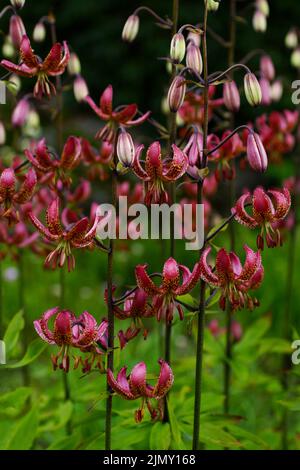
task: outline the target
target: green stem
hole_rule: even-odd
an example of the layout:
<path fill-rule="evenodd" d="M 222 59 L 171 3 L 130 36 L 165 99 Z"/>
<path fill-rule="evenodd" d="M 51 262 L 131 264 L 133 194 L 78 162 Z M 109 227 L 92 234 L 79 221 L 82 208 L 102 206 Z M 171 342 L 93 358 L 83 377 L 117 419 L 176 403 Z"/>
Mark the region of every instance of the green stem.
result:
<path fill-rule="evenodd" d="M 200 438 L 201 422 L 200 418 L 201 412 L 202 384 L 203 352 L 205 321 L 205 282 L 201 279 L 200 286 L 199 308 L 197 320 L 197 335 L 196 358 L 195 385 L 194 416 L 193 439 L 193 450 L 199 450 L 200 446 Z M 207 163 L 207 148 L 208 126 L 208 92 L 209 88 L 208 79 L 208 67 L 207 44 L 207 21 L 208 15 L 207 0 L 205 0 L 204 9 L 203 34 L 203 67 L 204 89 L 204 112 L 203 135 L 203 160 L 202 167 L 205 168 Z M 203 182 L 198 182 L 197 203 L 200 204 L 203 202 Z M 201 256 L 203 248 L 199 251 L 199 256 Z"/>
<path fill-rule="evenodd" d="M 22 250 L 19 250 L 18 257 L 19 283 L 18 281 L 18 297 L 19 303 L 18 308 L 23 311 L 23 315 L 25 319 L 25 323 L 24 332 L 22 343 L 22 348 L 25 355 L 29 342 L 29 335 L 30 335 L 28 322 L 27 324 L 26 319 L 26 314 L 25 291 L 25 281 L 24 258 L 24 254 Z M 28 386 L 30 383 L 29 367 L 27 366 L 21 369 L 22 376 L 24 385 Z"/>
<path fill-rule="evenodd" d="M 113 274 L 114 254 L 115 244 L 113 239 L 110 239 L 109 247 L 107 271 L 107 295 L 108 317 L 108 346 L 109 350 L 107 358 L 107 367 L 113 371 L 114 365 L 114 316 L 113 293 Z M 112 417 L 112 411 L 113 395 L 111 389 L 107 381 L 107 390 L 108 394 L 106 402 L 105 440 L 105 450 L 111 450 L 111 439 Z M 112 172 L 111 189 L 111 198 L 112 204 L 116 209 L 117 203 L 117 173 L 114 168 Z M 114 154 L 115 168 L 116 166 L 116 141 L 115 139 L 114 148 Z"/>

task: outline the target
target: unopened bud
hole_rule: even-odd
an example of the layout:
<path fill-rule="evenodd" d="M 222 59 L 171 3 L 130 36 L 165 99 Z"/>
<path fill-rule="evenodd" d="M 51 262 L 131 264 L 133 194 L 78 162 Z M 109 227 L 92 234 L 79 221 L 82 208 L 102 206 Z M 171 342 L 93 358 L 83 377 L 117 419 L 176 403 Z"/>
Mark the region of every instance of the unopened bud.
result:
<path fill-rule="evenodd" d="M 82 102 L 88 96 L 89 92 L 86 82 L 82 76 L 80 75 L 79 75 L 74 79 L 73 86 L 73 90 L 75 98 L 77 102 Z"/>
<path fill-rule="evenodd" d="M 258 32 L 265 32 L 267 29 L 267 20 L 265 15 L 259 10 L 258 10 L 254 13 L 253 18 L 253 20 L 252 21 L 254 30 Z"/>
<path fill-rule="evenodd" d="M 125 41 L 129 42 L 133 42 L 137 35 L 139 30 L 139 17 L 136 15 L 131 15 L 127 20 L 123 28 L 122 35 L 122 39 Z"/>
<path fill-rule="evenodd" d="M 12 15 L 10 19 L 9 29 L 9 33 L 13 44 L 16 49 L 19 49 L 22 39 L 23 35 L 26 34 L 25 26 L 24 25 L 22 20 L 20 16 L 16 15 Z"/>
<path fill-rule="evenodd" d="M 117 143 L 117 154 L 119 161 L 123 166 L 127 168 L 132 166 L 134 160 L 135 152 L 135 147 L 131 136 L 128 132 L 124 131 L 122 131 L 119 135 Z"/>
<path fill-rule="evenodd" d="M 46 34 L 46 30 L 45 26 L 43 22 L 38 22 L 35 27 L 33 31 L 33 38 L 35 42 L 42 42 L 45 40 Z"/>
<path fill-rule="evenodd" d="M 300 68 L 300 48 L 298 48 L 294 50 L 291 56 L 291 62 L 292 66 L 298 69 Z"/>
<path fill-rule="evenodd" d="M 3 145 L 5 143 L 6 139 L 6 134 L 5 127 L 2 121 L 0 121 L 0 145 Z"/>
<path fill-rule="evenodd" d="M 21 81 L 19 77 L 15 74 L 14 74 L 10 76 L 8 84 L 11 88 L 10 88 L 13 93 L 16 94 L 20 91 L 21 87 Z"/>
<path fill-rule="evenodd" d="M 81 73 L 81 64 L 79 59 L 76 53 L 71 53 L 70 56 L 70 58 L 67 66 L 69 74 L 72 75 L 77 75 Z"/>
<path fill-rule="evenodd" d="M 268 158 L 266 152 L 259 135 L 251 131 L 248 136 L 247 143 L 247 155 L 248 161 L 250 165 L 255 171 L 259 172 L 263 172 L 267 169 L 268 163 Z"/>
<path fill-rule="evenodd" d="M 267 106 L 269 106 L 270 105 L 272 100 L 271 97 L 271 89 L 270 82 L 264 77 L 259 80 L 262 96 L 262 102 L 261 100 L 262 105 Z"/>
<path fill-rule="evenodd" d="M 4 57 L 10 58 L 14 56 L 15 52 L 15 50 L 11 40 L 10 36 L 6 36 L 4 43 L 2 47 L 2 52 Z"/>
<path fill-rule="evenodd" d="M 18 103 L 14 109 L 12 116 L 12 123 L 14 127 L 20 127 L 24 125 L 27 118 L 30 110 L 30 106 L 28 101 L 25 97 L 18 102 Z"/>
<path fill-rule="evenodd" d="M 293 49 L 297 47 L 298 43 L 298 37 L 297 32 L 293 29 L 291 29 L 287 34 L 285 38 L 285 44 L 287 48 Z"/>
<path fill-rule="evenodd" d="M 183 59 L 185 55 L 186 48 L 184 36 L 180 33 L 175 33 L 171 41 L 170 50 L 170 58 L 174 61 L 178 63 L 182 62 Z"/>
<path fill-rule="evenodd" d="M 187 67 L 188 67 L 194 71 L 198 74 L 201 75 L 203 70 L 203 63 L 201 53 L 199 47 L 197 46 L 192 42 L 190 42 L 187 47 L 186 62 Z"/>
<path fill-rule="evenodd" d="M 176 76 L 172 82 L 169 89 L 168 94 L 168 100 L 169 108 L 171 112 L 177 112 L 179 108 L 180 108 L 184 101 L 186 90 L 186 83 L 184 77 L 180 76 Z"/>
<path fill-rule="evenodd" d="M 264 16 L 268 17 L 270 12 L 270 10 L 269 5 L 267 0 L 257 0 L 256 5 L 257 9 L 262 13 L 263 13 Z"/>
<path fill-rule="evenodd" d="M 201 43 L 201 38 L 200 34 L 192 31 L 191 30 L 188 34 L 187 39 L 188 42 L 192 42 L 193 43 L 198 47 L 200 47 Z"/>
<path fill-rule="evenodd" d="M 248 102 L 251 106 L 257 106 L 261 103 L 262 99 L 262 94 L 260 86 L 258 81 L 256 77 L 253 73 L 249 72 L 245 75 L 244 80 L 244 87 L 246 98 Z"/>
<path fill-rule="evenodd" d="M 13 7 L 17 9 L 21 9 L 24 5 L 25 4 L 25 0 L 10 0 L 11 3 Z"/>
<path fill-rule="evenodd" d="M 219 2 L 216 0 L 204 0 L 207 1 L 207 7 L 208 11 L 217 11 L 219 7 Z"/>
<path fill-rule="evenodd" d="M 272 60 L 270 56 L 266 55 L 265 55 L 261 57 L 260 64 L 260 69 L 263 77 L 270 81 L 274 80 L 275 76 L 275 68 Z"/>
<path fill-rule="evenodd" d="M 283 89 L 282 82 L 279 80 L 277 80 L 272 84 L 271 89 L 271 95 L 272 101 L 278 102 L 281 98 L 283 93 Z"/>
<path fill-rule="evenodd" d="M 230 81 L 232 82 L 227 82 L 224 84 L 223 91 L 223 95 L 224 103 L 227 109 L 232 112 L 238 112 L 240 108 L 240 96 L 239 91 L 235 82 L 236 81 Z"/>

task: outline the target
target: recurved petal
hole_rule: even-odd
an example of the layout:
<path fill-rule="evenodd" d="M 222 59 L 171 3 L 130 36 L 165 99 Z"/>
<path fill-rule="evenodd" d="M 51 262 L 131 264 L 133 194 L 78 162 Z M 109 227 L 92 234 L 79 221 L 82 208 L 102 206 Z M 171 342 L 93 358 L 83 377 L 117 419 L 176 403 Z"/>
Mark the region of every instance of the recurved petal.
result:
<path fill-rule="evenodd" d="M 132 104 L 125 106 L 121 111 L 111 113 L 114 120 L 121 124 L 128 124 L 133 119 L 137 112 L 137 105 L 136 104 Z"/>
<path fill-rule="evenodd" d="M 59 239 L 60 236 L 55 234 L 52 234 L 37 218 L 31 211 L 30 213 L 29 211 L 28 216 L 32 223 L 41 234 L 46 238 L 51 241 L 55 241 Z"/>
<path fill-rule="evenodd" d="M 253 217 L 248 214 L 245 208 L 245 205 L 247 202 L 251 197 L 251 196 L 250 192 L 247 192 L 240 197 L 236 203 L 235 207 L 231 210 L 235 215 L 235 219 L 237 222 L 250 228 L 254 228 L 258 226 L 257 222 Z"/>
<path fill-rule="evenodd" d="M 266 193 L 263 188 L 259 187 L 254 190 L 253 197 L 253 213 L 256 220 L 261 221 L 265 220 L 268 221 L 273 221 L 273 216 L 275 211 L 271 199 Z"/>
<path fill-rule="evenodd" d="M 81 146 L 80 139 L 76 137 L 72 136 L 70 136 L 67 140 L 64 146 L 61 157 L 60 164 L 61 167 L 68 170 L 72 169 L 76 167 L 80 160 L 81 154 Z"/>
<path fill-rule="evenodd" d="M 187 155 L 182 152 L 175 144 L 172 145 L 173 153 L 173 158 L 170 164 L 165 167 L 163 171 L 163 179 L 167 181 L 174 181 L 184 175 L 187 170 L 189 164 Z"/>
<path fill-rule="evenodd" d="M 100 98 L 100 108 L 103 114 L 110 116 L 112 113 L 113 90 L 113 88 L 111 84 L 107 86 L 107 87 L 103 92 Z"/>
<path fill-rule="evenodd" d="M 241 273 L 239 277 L 239 280 L 247 281 L 251 279 L 255 272 L 260 268 L 261 264 L 261 255 L 259 251 L 255 252 L 250 248 L 246 245 L 244 245 L 244 249 L 246 253 L 246 259 Z"/>
<path fill-rule="evenodd" d="M 67 231 L 66 235 L 65 233 L 65 238 L 68 240 L 80 241 L 84 239 L 87 229 L 89 225 L 89 221 L 87 217 L 84 217 L 71 226 Z"/>
<path fill-rule="evenodd" d="M 59 307 L 54 307 L 54 308 L 47 310 L 42 316 L 39 320 L 35 320 L 33 323 L 35 329 L 37 333 L 42 339 L 50 344 L 55 344 L 54 337 L 53 333 L 50 330 L 48 326 L 48 322 L 51 317 L 55 315 L 60 311 Z"/>
<path fill-rule="evenodd" d="M 8 197 L 12 197 L 15 191 L 16 179 L 15 173 L 13 169 L 12 168 L 8 168 L 4 170 L 3 171 L 0 177 L 0 196 L 4 198 Z"/>
<path fill-rule="evenodd" d="M 30 41 L 27 35 L 24 35 L 21 42 L 20 49 L 20 54 L 22 62 L 30 69 L 38 68 L 39 62 L 37 57 L 34 53 L 32 48 L 31 47 Z"/>
<path fill-rule="evenodd" d="M 14 199 L 17 203 L 22 204 L 30 200 L 34 192 L 37 182 L 37 178 L 35 170 L 32 167 L 27 173 L 25 179 L 16 195 L 15 194 Z"/>
<path fill-rule="evenodd" d="M 54 323 L 54 339 L 56 344 L 60 345 L 64 344 L 71 345 L 73 340 L 72 335 L 72 324 L 75 319 L 73 313 L 67 310 L 62 310 L 56 317 Z"/>
<path fill-rule="evenodd" d="M 154 398 L 159 399 L 163 398 L 168 392 L 172 386 L 174 381 L 174 376 L 171 368 L 166 361 L 160 359 L 158 362 L 159 362 L 160 366 L 160 372 L 157 384 L 151 394 Z"/>
<path fill-rule="evenodd" d="M 37 68 L 30 68 L 28 67 L 24 64 L 18 65 L 11 62 L 7 60 L 1 60 L 1 65 L 7 70 L 18 75 L 29 78 L 34 76 L 37 72 Z"/>
<path fill-rule="evenodd" d="M 221 284 L 218 277 L 214 274 L 211 268 L 208 264 L 207 261 L 207 257 L 212 249 L 209 247 L 204 250 L 204 251 L 201 257 L 200 262 L 200 275 L 203 280 L 209 284 L 216 287 L 220 286 Z"/>
<path fill-rule="evenodd" d="M 160 293 L 160 288 L 156 286 L 149 276 L 148 275 L 146 271 L 147 264 L 143 265 L 137 265 L 135 269 L 135 273 L 138 287 L 142 289 L 149 295 L 155 295 Z"/>
<path fill-rule="evenodd" d="M 141 363 L 136 364 L 132 370 L 129 378 L 129 382 L 130 390 L 133 395 L 137 397 L 142 396 L 147 396 L 148 392 L 146 384 L 146 364 L 143 362 L 139 362 Z"/>
<path fill-rule="evenodd" d="M 111 370 L 109 368 L 107 371 L 107 378 L 109 386 L 117 393 L 127 400 L 133 400 L 137 397 L 131 393 L 129 386 L 129 384 L 126 377 L 126 373 L 127 367 L 123 367 L 120 371 L 117 377 L 117 380 L 115 379 L 113 374 Z"/>
<path fill-rule="evenodd" d="M 267 192 L 273 196 L 275 204 L 275 211 L 273 217 L 274 220 L 280 220 L 286 217 L 290 209 L 291 205 L 291 198 L 289 190 L 285 188 L 284 187 L 282 191 L 276 190 L 270 190 Z"/>
<path fill-rule="evenodd" d="M 135 155 L 132 168 L 137 177 L 145 181 L 149 180 L 149 177 L 147 173 L 143 168 L 141 165 L 140 161 L 140 157 L 142 152 L 144 148 L 144 145 L 140 145 L 137 149 Z"/>
<path fill-rule="evenodd" d="M 260 287 L 264 277 L 264 269 L 262 265 L 261 265 L 254 274 L 251 278 L 249 282 L 249 288 L 254 290 Z"/>
<path fill-rule="evenodd" d="M 57 197 L 52 201 L 47 210 L 46 217 L 47 224 L 49 232 L 53 235 L 59 236 L 62 235 L 63 231 L 60 223 L 59 212 L 59 198 Z"/>
<path fill-rule="evenodd" d="M 136 126 L 141 124 L 147 120 L 151 114 L 151 111 L 148 111 L 138 118 L 133 120 L 130 120 L 125 123 L 126 126 Z"/>
<path fill-rule="evenodd" d="M 107 120 L 109 119 L 109 115 L 105 114 L 96 104 L 93 99 L 89 96 L 86 96 L 85 100 L 87 103 L 92 109 L 100 118 L 100 119 Z"/>
<path fill-rule="evenodd" d="M 223 284 L 234 278 L 234 273 L 229 254 L 224 248 L 223 248 L 218 251 L 216 259 L 216 272 L 219 279 Z"/>
<path fill-rule="evenodd" d="M 185 270 L 185 274 L 183 278 L 183 282 L 182 286 L 177 288 L 175 293 L 177 294 L 175 295 L 183 295 L 187 293 L 193 289 L 199 281 L 201 273 L 201 267 L 200 262 L 199 262 L 195 264 L 195 265 L 192 272 L 188 275 L 185 267 L 181 265 L 179 266 L 180 270 L 184 269 Z"/>
<path fill-rule="evenodd" d="M 42 70 L 46 72 L 46 73 L 51 72 L 55 72 L 57 69 L 62 59 L 62 54 L 63 48 L 61 44 L 59 43 L 55 43 L 52 47 L 50 51 L 47 56 L 43 62 L 42 66 Z"/>
<path fill-rule="evenodd" d="M 167 291 L 172 291 L 176 289 L 178 287 L 180 279 L 179 265 L 178 264 L 174 258 L 170 257 L 165 263 L 163 268 L 162 287 Z"/>
<path fill-rule="evenodd" d="M 98 333 L 97 321 L 89 312 L 85 311 L 79 316 L 78 320 L 83 326 L 77 339 L 73 339 L 73 345 L 77 347 L 87 347 L 91 345 L 96 340 Z"/>

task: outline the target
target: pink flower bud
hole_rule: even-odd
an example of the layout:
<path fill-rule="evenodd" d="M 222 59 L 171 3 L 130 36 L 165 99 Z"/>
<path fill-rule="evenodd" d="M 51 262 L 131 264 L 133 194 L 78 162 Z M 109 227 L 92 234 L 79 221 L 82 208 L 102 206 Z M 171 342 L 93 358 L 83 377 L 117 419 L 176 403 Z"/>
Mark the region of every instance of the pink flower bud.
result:
<path fill-rule="evenodd" d="M 25 0 L 10 0 L 11 3 L 13 7 L 17 9 L 21 9 L 24 5 L 25 4 Z"/>
<path fill-rule="evenodd" d="M 203 70 L 203 63 L 201 53 L 199 47 L 197 46 L 192 42 L 190 42 L 187 47 L 186 62 L 187 67 L 188 67 L 196 72 L 197 74 L 201 75 Z"/>
<path fill-rule="evenodd" d="M 278 102 L 281 98 L 283 93 L 283 89 L 282 82 L 279 80 L 277 80 L 272 84 L 271 89 L 271 97 L 272 101 Z"/>
<path fill-rule="evenodd" d="M 265 78 L 261 78 L 260 81 L 259 80 L 262 96 L 262 101 L 261 101 L 263 105 L 268 106 L 271 104 L 271 87 L 269 81 Z"/>
<path fill-rule="evenodd" d="M 6 134 L 5 127 L 2 121 L 0 121 L 0 145 L 3 145 L 5 143 L 6 139 Z"/>
<path fill-rule="evenodd" d="M 187 40 L 187 41 L 193 43 L 198 47 L 200 47 L 201 42 L 201 38 L 200 34 L 199 34 L 195 32 L 191 31 L 188 33 Z"/>
<path fill-rule="evenodd" d="M 285 38 L 285 44 L 287 48 L 294 49 L 297 47 L 298 43 L 298 37 L 297 32 L 295 29 L 291 29 L 287 34 Z"/>
<path fill-rule="evenodd" d="M 12 125 L 15 127 L 20 127 L 24 125 L 30 111 L 30 106 L 28 101 L 25 97 L 19 101 L 14 109 L 12 116 Z"/>
<path fill-rule="evenodd" d="M 182 61 L 185 55 L 186 48 L 184 36 L 180 33 L 176 33 L 172 38 L 170 48 L 170 58 L 177 63 L 183 62 Z"/>
<path fill-rule="evenodd" d="M 253 73 L 250 72 L 245 75 L 244 80 L 244 87 L 246 98 L 248 102 L 251 106 L 257 106 L 261 103 L 262 99 L 262 94 L 260 86 L 258 81 L 256 77 Z"/>
<path fill-rule="evenodd" d="M 46 34 L 46 30 L 45 26 L 43 22 L 38 22 L 35 27 L 33 31 L 33 40 L 37 42 L 42 42 L 45 40 Z"/>
<path fill-rule="evenodd" d="M 190 166 L 194 166 L 198 164 L 200 168 L 202 162 L 203 146 L 203 136 L 199 131 L 195 131 L 191 136 L 186 146 L 183 151 L 187 156 L 188 154 L 189 164 Z"/>
<path fill-rule="evenodd" d="M 67 66 L 69 74 L 72 75 L 77 75 L 81 73 L 81 66 L 80 61 L 76 53 L 71 53 L 70 56 L 70 58 Z"/>
<path fill-rule="evenodd" d="M 19 49 L 21 44 L 22 38 L 26 33 L 25 27 L 22 20 L 20 16 L 16 15 L 12 15 L 10 19 L 9 32 L 11 39 L 13 44 L 16 49 Z"/>
<path fill-rule="evenodd" d="M 124 167 L 131 167 L 133 162 L 135 153 L 135 149 L 133 141 L 131 135 L 127 132 L 126 131 L 122 131 L 119 135 L 117 143 L 117 155 L 120 162 Z"/>
<path fill-rule="evenodd" d="M 266 152 L 259 135 L 251 131 L 248 136 L 247 143 L 247 155 L 248 161 L 250 165 L 254 170 L 258 172 L 262 172 L 266 171 L 268 164 L 268 158 Z"/>
<path fill-rule="evenodd" d="M 172 82 L 169 89 L 168 94 L 168 100 L 169 108 L 171 112 L 177 112 L 183 103 L 185 97 L 186 89 L 186 85 L 184 77 L 180 76 L 176 76 Z"/>
<path fill-rule="evenodd" d="M 259 10 L 257 10 L 254 14 L 252 24 L 253 22 L 253 27 L 255 31 L 260 32 L 265 32 L 267 28 L 267 20 L 265 15 Z"/>
<path fill-rule="evenodd" d="M 236 112 L 238 112 L 240 108 L 240 97 L 238 89 L 236 84 L 235 81 L 225 82 L 223 89 L 223 95 L 224 103 L 226 107 L 229 111 Z"/>
<path fill-rule="evenodd" d="M 275 68 L 272 60 L 270 56 L 266 55 L 265 55 L 261 57 L 260 64 L 260 69 L 263 77 L 270 81 L 274 80 L 275 76 Z"/>
<path fill-rule="evenodd" d="M 81 102 L 84 101 L 87 96 L 88 96 L 89 92 L 86 82 L 82 76 L 78 75 L 74 80 L 73 85 L 73 90 L 75 98 L 77 102 Z"/>
<path fill-rule="evenodd" d="M 122 33 L 122 39 L 125 41 L 129 42 L 133 42 L 137 35 L 139 30 L 139 17 L 136 15 L 131 15 L 127 20 L 124 26 Z"/>

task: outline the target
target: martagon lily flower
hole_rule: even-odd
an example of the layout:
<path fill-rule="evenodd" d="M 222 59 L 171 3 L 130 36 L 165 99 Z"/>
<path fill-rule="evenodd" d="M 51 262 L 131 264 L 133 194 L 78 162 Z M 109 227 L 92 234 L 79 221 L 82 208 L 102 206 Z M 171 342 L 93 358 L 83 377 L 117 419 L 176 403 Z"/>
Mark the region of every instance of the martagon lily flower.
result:
<path fill-rule="evenodd" d="M 175 308 L 177 309 L 180 319 L 183 320 L 183 311 L 182 307 L 176 298 L 186 294 L 194 288 L 200 277 L 200 263 L 196 264 L 192 272 L 185 266 L 178 264 L 173 258 L 169 258 L 164 264 L 162 276 L 162 282 L 160 286 L 156 286 L 146 271 L 147 265 L 138 265 L 135 270 L 136 278 L 138 287 L 146 292 L 149 296 L 153 296 L 153 308 L 159 322 L 162 317 L 169 323 L 172 322 Z M 180 278 L 182 274 L 182 282 Z"/>
<path fill-rule="evenodd" d="M 26 173 L 24 181 L 18 186 L 16 173 L 13 168 L 4 169 L 0 177 L 0 215 L 8 219 L 9 223 L 18 222 L 19 220 L 19 214 L 18 207 L 25 204 L 32 198 L 37 182 L 37 177 L 34 169 L 31 169 Z"/>
<path fill-rule="evenodd" d="M 54 84 L 48 79 L 51 77 L 61 75 L 64 71 L 68 63 L 70 55 L 68 47 L 66 42 L 63 42 L 63 45 L 59 43 L 54 44 L 46 58 L 43 61 L 36 55 L 31 47 L 30 41 L 26 34 L 23 37 L 20 46 L 20 64 L 15 64 L 7 60 L 2 60 L 1 65 L 9 71 L 21 76 L 31 78 L 36 76 L 37 80 L 34 89 L 34 96 L 40 98 L 44 95 L 50 97 L 51 93 L 56 94 L 56 90 Z"/>
<path fill-rule="evenodd" d="M 96 139 L 104 140 L 112 143 L 119 127 L 132 127 L 141 124 L 146 121 L 150 114 L 150 111 L 135 119 L 138 112 L 138 108 L 136 104 L 131 104 L 123 106 L 120 106 L 114 110 L 113 107 L 113 90 L 112 85 L 108 85 L 100 97 L 100 102 L 98 107 L 90 96 L 86 96 L 85 100 L 93 110 L 100 118 L 102 120 L 108 123 L 96 133 Z"/>
<path fill-rule="evenodd" d="M 34 326 L 37 333 L 43 340 L 52 345 L 55 344 L 60 347 L 58 354 L 51 356 L 54 370 L 58 367 L 68 373 L 70 366 L 70 359 L 69 352 L 70 348 L 76 348 L 83 352 L 90 353 L 89 357 L 83 360 L 80 356 L 75 359 L 74 368 L 78 367 L 80 362 L 83 366 L 83 372 L 89 371 L 96 360 L 96 367 L 103 369 L 102 356 L 106 350 L 108 322 L 104 319 L 99 326 L 93 316 L 85 310 L 77 319 L 74 313 L 68 310 L 62 310 L 58 307 L 54 307 L 44 313 L 40 319 L 34 321 Z M 53 330 L 49 329 L 49 321 L 55 316 Z"/>
<path fill-rule="evenodd" d="M 68 270 L 70 271 L 75 268 L 75 259 L 72 253 L 72 248 L 83 248 L 93 246 L 98 222 L 99 222 L 99 218 L 96 216 L 93 223 L 90 223 L 88 218 L 84 217 L 78 221 L 64 228 L 61 225 L 59 213 L 59 198 L 55 198 L 49 206 L 46 215 L 47 227 L 43 225 L 31 211 L 28 215 L 31 221 L 38 231 L 49 241 L 57 244 L 56 248 L 48 255 L 45 261 L 45 266 L 55 268 L 56 266 L 63 267 L 63 266 L 67 260 Z"/>
<path fill-rule="evenodd" d="M 225 311 L 227 299 L 233 310 L 240 309 L 246 307 L 252 310 L 254 307 L 259 305 L 258 299 L 252 299 L 247 292 L 258 288 L 263 280 L 264 272 L 261 260 L 261 251 L 255 252 L 246 245 L 243 246 L 246 253 L 246 259 L 243 268 L 237 255 L 233 252 L 228 253 L 224 248 L 220 249 L 217 254 L 215 268 L 214 272 L 207 262 L 207 257 L 211 250 L 211 247 L 206 248 L 203 253 L 200 260 L 201 278 L 210 285 L 221 289 L 221 295 L 219 304 L 221 309 Z"/>
<path fill-rule="evenodd" d="M 168 203 L 168 194 L 164 187 L 164 183 L 174 182 L 175 181 L 185 174 L 189 164 L 187 155 L 180 150 L 176 145 L 172 145 L 173 153 L 173 158 L 167 158 L 162 162 L 161 148 L 160 143 L 157 141 L 151 144 L 147 151 L 145 165 L 145 169 L 142 167 L 140 159 L 141 153 L 144 147 L 143 145 L 139 146 L 136 153 L 133 165 L 133 170 L 137 177 L 144 181 L 146 186 L 145 205 Z"/>
<path fill-rule="evenodd" d="M 257 237 L 257 247 L 262 250 L 264 246 L 264 233 L 268 247 L 272 248 L 282 244 L 281 234 L 277 227 L 278 222 L 282 221 L 287 215 L 291 206 L 291 198 L 289 190 L 286 187 L 281 190 L 271 190 L 265 191 L 263 188 L 259 187 L 254 190 L 253 196 L 249 191 L 240 197 L 232 211 L 235 215 L 235 220 L 251 229 L 254 229 L 260 227 L 260 232 Z M 252 216 L 246 210 L 246 205 L 251 204 Z"/>
<path fill-rule="evenodd" d="M 135 413 L 135 418 L 136 422 L 141 422 L 144 416 L 144 407 L 146 403 L 152 419 L 162 419 L 163 415 L 162 406 L 162 399 L 169 391 L 173 384 L 174 378 L 172 370 L 168 364 L 164 360 L 159 360 L 160 372 L 158 379 L 154 387 L 146 382 L 146 375 L 147 371 L 146 364 L 143 362 L 136 364 L 128 378 L 126 372 L 128 367 L 123 367 L 118 374 L 116 380 L 110 368 L 107 372 L 108 383 L 113 390 L 122 397 L 127 400 L 133 400 L 142 398 L 142 403 L 140 408 Z M 154 409 L 151 403 L 150 399 L 154 399 L 158 401 L 158 408 Z"/>

